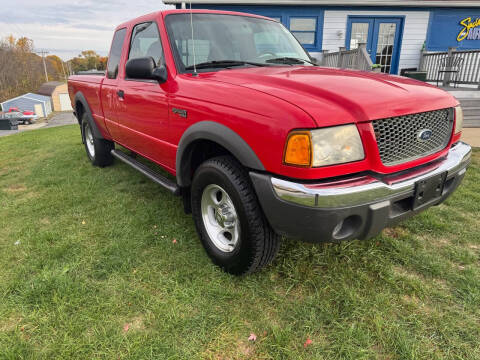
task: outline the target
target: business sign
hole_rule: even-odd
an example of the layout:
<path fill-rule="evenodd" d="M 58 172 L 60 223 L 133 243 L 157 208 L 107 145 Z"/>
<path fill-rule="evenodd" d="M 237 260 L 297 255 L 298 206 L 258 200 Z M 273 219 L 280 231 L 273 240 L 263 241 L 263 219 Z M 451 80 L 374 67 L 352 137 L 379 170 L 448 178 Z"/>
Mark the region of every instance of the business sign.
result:
<path fill-rule="evenodd" d="M 426 43 L 426 49 L 429 51 L 447 51 L 449 47 L 455 47 L 459 50 L 480 50 L 480 8 L 472 9 L 462 9 L 456 8 L 444 9 L 432 9 L 430 12 L 430 19 Z M 405 26 L 409 26 L 408 21 Z M 474 1 L 479 2 L 479 0 Z"/>
<path fill-rule="evenodd" d="M 480 40 L 480 18 L 476 18 L 474 21 L 471 16 L 466 18 L 460 21 L 460 25 L 464 26 L 463 27 L 457 37 L 457 41 L 462 41 L 466 39 L 469 40 Z"/>

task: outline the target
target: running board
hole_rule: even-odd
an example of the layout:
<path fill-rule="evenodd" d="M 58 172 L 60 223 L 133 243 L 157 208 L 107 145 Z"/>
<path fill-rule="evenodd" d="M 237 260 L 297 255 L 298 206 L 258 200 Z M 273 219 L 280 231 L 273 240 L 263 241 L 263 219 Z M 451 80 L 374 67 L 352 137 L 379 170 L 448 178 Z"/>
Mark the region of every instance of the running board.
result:
<path fill-rule="evenodd" d="M 175 195 L 180 196 L 180 187 L 172 181 L 166 177 L 158 173 L 151 169 L 147 166 L 121 151 L 113 149 L 111 150 L 111 154 L 118 159 L 129 165 L 158 184 L 162 186 L 171 192 Z"/>

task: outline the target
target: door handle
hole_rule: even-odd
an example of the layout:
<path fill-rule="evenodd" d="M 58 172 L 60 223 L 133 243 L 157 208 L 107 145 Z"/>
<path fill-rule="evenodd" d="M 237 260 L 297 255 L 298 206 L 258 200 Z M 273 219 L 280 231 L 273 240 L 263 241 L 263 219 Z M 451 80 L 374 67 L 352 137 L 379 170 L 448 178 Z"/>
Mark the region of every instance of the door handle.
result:
<path fill-rule="evenodd" d="M 118 89 L 117 94 L 118 97 L 123 99 L 124 97 L 124 92 L 123 90 L 119 90 Z"/>

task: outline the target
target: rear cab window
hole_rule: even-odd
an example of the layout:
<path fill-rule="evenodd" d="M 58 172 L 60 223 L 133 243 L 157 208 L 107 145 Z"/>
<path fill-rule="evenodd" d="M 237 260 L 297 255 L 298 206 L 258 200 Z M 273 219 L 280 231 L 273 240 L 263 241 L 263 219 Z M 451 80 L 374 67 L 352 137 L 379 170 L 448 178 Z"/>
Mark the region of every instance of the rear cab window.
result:
<path fill-rule="evenodd" d="M 118 69 L 122 53 L 122 50 L 126 34 L 126 28 L 123 28 L 116 31 L 113 38 L 110 53 L 108 60 L 107 67 L 107 79 L 116 79 L 118 73 Z"/>

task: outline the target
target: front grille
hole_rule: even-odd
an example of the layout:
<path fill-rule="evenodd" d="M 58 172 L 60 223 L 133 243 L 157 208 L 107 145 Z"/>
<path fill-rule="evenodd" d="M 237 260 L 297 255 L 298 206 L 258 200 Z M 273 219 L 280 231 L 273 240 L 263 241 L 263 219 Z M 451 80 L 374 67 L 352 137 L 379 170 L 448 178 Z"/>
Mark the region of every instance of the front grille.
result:
<path fill-rule="evenodd" d="M 453 122 L 453 112 L 449 109 L 444 109 L 433 111 L 413 114 L 372 121 L 381 160 L 383 164 L 388 166 L 395 165 L 424 157 L 439 151 L 446 147 L 449 141 L 452 130 Z M 431 130 L 430 138 L 426 140 L 420 138 L 420 134 L 426 135 L 424 130 Z"/>

